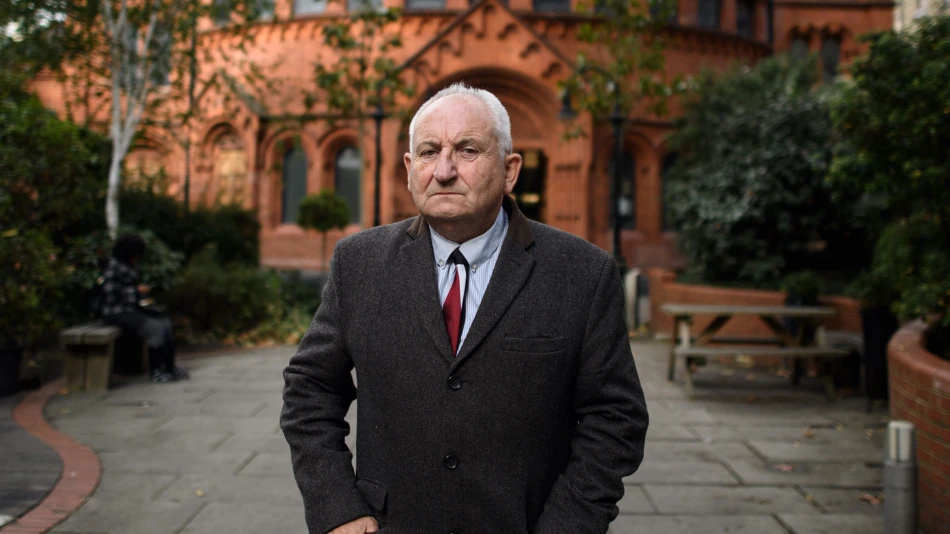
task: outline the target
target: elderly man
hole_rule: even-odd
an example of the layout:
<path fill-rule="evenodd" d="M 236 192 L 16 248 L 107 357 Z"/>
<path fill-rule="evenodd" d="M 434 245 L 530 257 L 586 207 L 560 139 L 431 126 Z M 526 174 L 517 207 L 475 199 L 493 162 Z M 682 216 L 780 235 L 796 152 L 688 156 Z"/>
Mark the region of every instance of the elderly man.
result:
<path fill-rule="evenodd" d="M 525 218 L 510 196 L 523 161 L 512 150 L 509 115 L 494 94 L 456 84 L 436 94 L 419 109 L 410 125 L 410 152 L 404 156 L 410 190 L 420 217 L 362 232 L 339 242 L 330 265 L 330 274 L 319 311 L 284 374 L 286 383 L 281 425 L 291 450 L 294 471 L 305 505 L 310 533 L 355 534 L 380 531 L 393 534 L 466 533 L 479 534 L 604 533 L 619 511 L 615 504 L 624 493 L 622 478 L 634 472 L 641 462 L 648 417 L 623 318 L 623 295 L 617 268 L 610 255 L 584 240 Z M 357 392 L 351 373 L 355 367 L 359 388 L 355 474 L 344 439 L 349 429 L 344 417 Z"/>

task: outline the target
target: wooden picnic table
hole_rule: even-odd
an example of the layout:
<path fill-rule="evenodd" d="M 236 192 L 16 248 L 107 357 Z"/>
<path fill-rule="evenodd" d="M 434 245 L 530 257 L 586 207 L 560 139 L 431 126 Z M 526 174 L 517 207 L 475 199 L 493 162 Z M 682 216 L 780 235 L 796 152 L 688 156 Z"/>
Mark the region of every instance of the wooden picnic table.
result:
<path fill-rule="evenodd" d="M 668 375 L 668 381 L 674 381 L 676 357 L 684 357 L 686 365 L 686 381 L 688 397 L 694 398 L 694 388 L 692 375 L 695 371 L 692 359 L 720 356 L 741 355 L 752 357 L 776 357 L 791 358 L 791 384 L 798 384 L 802 359 L 810 358 L 822 363 L 832 358 L 848 356 L 848 351 L 828 347 L 826 334 L 822 321 L 837 314 L 833 308 L 818 306 L 752 306 L 667 303 L 662 306 L 662 311 L 672 316 L 673 320 Z M 734 316 L 757 316 L 768 328 L 775 337 L 722 337 L 716 335 Z M 694 317 L 698 315 L 711 315 L 715 318 L 696 336 L 691 335 L 690 326 Z M 834 388 L 831 374 L 826 371 L 826 392 L 830 398 L 834 399 Z M 807 327 L 815 327 L 814 339 L 806 344 L 803 334 Z M 783 318 L 789 319 L 797 326 L 795 335 L 783 323 Z M 712 347 L 711 344 L 741 345 L 738 347 Z"/>

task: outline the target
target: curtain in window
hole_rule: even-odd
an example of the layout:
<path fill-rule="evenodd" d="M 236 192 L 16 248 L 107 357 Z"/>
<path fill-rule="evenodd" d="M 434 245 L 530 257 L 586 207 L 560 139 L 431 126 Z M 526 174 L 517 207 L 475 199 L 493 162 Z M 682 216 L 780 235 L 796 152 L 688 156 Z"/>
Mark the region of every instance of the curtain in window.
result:
<path fill-rule="evenodd" d="M 282 188 L 281 222 L 289 224 L 296 224 L 299 210 L 299 204 L 306 194 L 307 156 L 301 148 L 295 148 L 288 151 L 285 155 L 283 163 Z"/>
<path fill-rule="evenodd" d="M 382 7 L 382 0 L 347 0 L 347 8 L 349 12 L 358 12 L 368 7 L 372 10 L 378 9 Z"/>
<path fill-rule="evenodd" d="M 334 178 L 334 185 L 336 193 L 344 198 L 350 210 L 350 223 L 355 224 L 361 223 L 361 211 L 362 201 L 361 197 L 362 163 L 358 149 L 354 146 L 348 146 L 341 149 L 336 156 Z"/>

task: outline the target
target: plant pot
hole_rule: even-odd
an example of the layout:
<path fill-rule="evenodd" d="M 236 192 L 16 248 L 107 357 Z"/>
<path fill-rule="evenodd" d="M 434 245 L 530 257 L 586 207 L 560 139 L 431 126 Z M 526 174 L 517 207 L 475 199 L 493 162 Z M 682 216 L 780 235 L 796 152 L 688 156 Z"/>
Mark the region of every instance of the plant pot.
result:
<path fill-rule="evenodd" d="M 888 365 L 887 350 L 888 342 L 897 330 L 899 325 L 898 321 L 892 312 L 886 307 L 861 308 L 864 366 L 866 371 L 866 386 L 868 397 L 872 399 L 888 399 Z"/>
<path fill-rule="evenodd" d="M 20 371 L 24 347 L 5 347 L 0 349 L 0 396 L 12 395 L 18 391 Z"/>

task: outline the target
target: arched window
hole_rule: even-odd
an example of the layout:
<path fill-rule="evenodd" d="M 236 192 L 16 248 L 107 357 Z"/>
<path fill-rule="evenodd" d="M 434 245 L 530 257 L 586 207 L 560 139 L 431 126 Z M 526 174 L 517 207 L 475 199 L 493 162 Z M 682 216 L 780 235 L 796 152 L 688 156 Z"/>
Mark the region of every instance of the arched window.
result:
<path fill-rule="evenodd" d="M 324 12 L 327 4 L 327 0 L 294 0 L 293 7 L 293 15 L 295 16 L 313 14 L 319 14 Z"/>
<path fill-rule="evenodd" d="M 700 27 L 712 29 L 718 29 L 720 25 L 720 14 L 721 4 L 720 0 L 699 0 L 698 5 L 698 18 L 697 22 Z"/>
<path fill-rule="evenodd" d="M 613 186 L 610 192 L 611 204 L 610 209 L 613 214 L 618 210 L 622 228 L 627 229 L 636 229 L 636 161 L 632 152 L 625 150 L 622 155 L 620 197 L 617 203 L 613 197 Z M 612 184 L 615 161 L 612 155 L 608 168 L 608 172 Z"/>
<path fill-rule="evenodd" d="M 662 219 L 661 224 L 662 231 L 671 231 L 675 230 L 672 224 L 670 215 L 669 190 L 669 182 L 668 178 L 670 169 L 675 165 L 677 158 L 675 152 L 664 156 L 661 174 L 661 215 Z"/>
<path fill-rule="evenodd" d="M 300 203 L 306 194 L 307 162 L 307 156 L 301 148 L 293 148 L 286 153 L 283 160 L 281 222 L 288 224 L 297 224 L 297 219 Z"/>
<path fill-rule="evenodd" d="M 208 199 L 211 203 L 225 205 L 242 203 L 244 198 L 244 188 L 247 177 L 247 163 L 242 141 L 235 133 L 230 132 L 219 137 L 213 148 L 214 170 L 214 176 L 213 199 Z"/>
<path fill-rule="evenodd" d="M 230 0 L 213 0 L 212 9 L 216 26 L 223 26 L 229 24 L 231 21 L 231 16 L 232 6 Z"/>
<path fill-rule="evenodd" d="M 350 223 L 355 224 L 361 223 L 361 197 L 362 163 L 359 151 L 356 146 L 346 146 L 337 152 L 335 160 L 334 185 L 336 193 L 344 198 L 350 210 Z"/>

